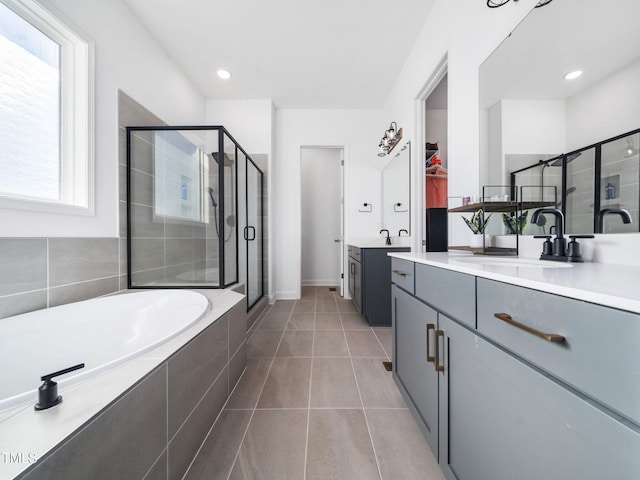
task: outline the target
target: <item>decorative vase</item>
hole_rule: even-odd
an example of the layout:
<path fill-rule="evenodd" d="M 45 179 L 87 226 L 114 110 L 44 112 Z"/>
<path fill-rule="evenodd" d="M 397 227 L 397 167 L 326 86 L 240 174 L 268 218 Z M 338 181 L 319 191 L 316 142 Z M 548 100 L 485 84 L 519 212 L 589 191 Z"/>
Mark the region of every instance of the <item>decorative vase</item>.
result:
<path fill-rule="evenodd" d="M 483 234 L 472 234 L 470 240 L 470 245 L 468 245 L 472 248 L 483 248 Z"/>

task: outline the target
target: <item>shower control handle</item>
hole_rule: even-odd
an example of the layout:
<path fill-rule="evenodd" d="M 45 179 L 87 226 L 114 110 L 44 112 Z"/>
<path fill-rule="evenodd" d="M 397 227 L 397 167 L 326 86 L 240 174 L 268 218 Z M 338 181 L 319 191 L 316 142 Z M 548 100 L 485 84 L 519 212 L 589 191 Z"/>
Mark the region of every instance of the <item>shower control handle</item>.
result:
<path fill-rule="evenodd" d="M 44 410 L 52 407 L 62 402 L 62 396 L 58 395 L 57 383 L 52 380 L 53 377 L 59 376 L 85 367 L 85 363 L 82 363 L 56 372 L 55 372 L 42 376 L 41 381 L 45 382 L 38 388 L 38 403 L 33 407 L 37 411 Z"/>

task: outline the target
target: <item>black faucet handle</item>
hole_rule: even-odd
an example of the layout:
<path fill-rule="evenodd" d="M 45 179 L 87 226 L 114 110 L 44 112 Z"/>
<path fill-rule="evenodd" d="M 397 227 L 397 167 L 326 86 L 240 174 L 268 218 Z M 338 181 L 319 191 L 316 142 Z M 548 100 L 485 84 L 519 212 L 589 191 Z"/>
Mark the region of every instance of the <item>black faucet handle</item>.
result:
<path fill-rule="evenodd" d="M 86 364 L 82 363 L 56 372 L 55 372 L 42 376 L 41 381 L 45 382 L 38 388 L 38 403 L 33 407 L 37 411 L 44 410 L 52 407 L 62 402 L 62 396 L 58 395 L 57 383 L 52 380 L 52 378 L 61 375 L 83 368 Z"/>
<path fill-rule="evenodd" d="M 553 253 L 553 246 L 550 240 L 552 237 L 552 235 L 534 235 L 534 238 L 544 238 L 545 242 L 543 243 L 543 247 L 542 256 L 551 256 Z"/>

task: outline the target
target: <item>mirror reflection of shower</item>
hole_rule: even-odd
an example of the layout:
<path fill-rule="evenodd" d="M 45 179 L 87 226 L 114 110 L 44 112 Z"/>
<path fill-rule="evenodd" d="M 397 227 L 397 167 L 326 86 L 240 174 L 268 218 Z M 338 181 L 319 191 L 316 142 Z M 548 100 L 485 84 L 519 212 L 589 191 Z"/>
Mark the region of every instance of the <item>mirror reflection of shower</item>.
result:
<path fill-rule="evenodd" d="M 546 168 L 551 167 L 563 167 L 563 161 L 566 157 L 566 163 L 567 165 L 577 158 L 581 156 L 583 152 L 576 152 L 565 156 L 561 156 L 553 160 L 547 161 L 540 160 L 539 163 L 543 164 L 541 171 L 541 177 L 540 181 L 541 191 L 541 201 L 545 201 L 544 194 L 544 173 Z M 569 194 L 574 192 L 566 192 Z"/>
<path fill-rule="evenodd" d="M 230 180 L 229 185 L 231 186 L 230 199 L 231 211 L 235 211 L 235 200 L 236 198 L 234 190 L 235 186 L 234 175 L 234 160 L 227 155 L 221 152 L 214 152 L 210 154 L 213 160 L 219 165 L 219 159 L 221 154 L 224 158 L 223 167 L 224 175 L 230 175 Z M 212 187 L 208 187 L 208 193 L 210 198 L 214 216 L 214 224 L 217 237 L 220 238 L 219 223 L 218 215 L 219 211 L 217 198 L 218 194 Z M 230 227 L 226 235 L 224 235 L 224 242 L 228 242 L 231 238 L 233 234 L 233 230 L 236 226 L 236 216 L 232 214 L 225 219 L 226 224 Z"/>

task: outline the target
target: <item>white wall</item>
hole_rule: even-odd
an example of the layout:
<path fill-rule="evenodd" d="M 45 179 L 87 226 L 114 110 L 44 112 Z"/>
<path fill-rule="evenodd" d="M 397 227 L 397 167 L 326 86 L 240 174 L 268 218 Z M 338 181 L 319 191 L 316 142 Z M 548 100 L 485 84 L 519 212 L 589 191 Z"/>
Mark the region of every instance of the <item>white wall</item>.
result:
<path fill-rule="evenodd" d="M 610 77 L 568 100 L 567 105 L 567 152 L 640 128 L 640 64 L 640 60 L 619 71 Z"/>
<path fill-rule="evenodd" d="M 381 170 L 388 160 L 377 157 L 378 143 L 392 118 L 381 116 L 381 110 L 342 110 L 278 109 L 276 113 L 275 133 L 276 137 L 274 162 L 272 172 L 274 181 L 272 195 L 276 215 L 273 232 L 276 268 L 275 277 L 277 298 L 300 298 L 301 207 L 300 149 L 304 146 L 331 146 L 344 147 L 345 165 L 345 245 L 351 238 L 378 236 L 381 222 L 380 208 L 381 204 Z M 373 213 L 360 213 L 357 208 L 365 202 L 373 204 Z"/>
<path fill-rule="evenodd" d="M 207 123 L 211 125 L 223 125 L 248 154 L 256 153 L 272 155 L 272 133 L 273 127 L 272 120 L 273 102 L 269 99 L 246 100 L 234 99 L 209 99 L 206 104 L 207 116 Z"/>
<path fill-rule="evenodd" d="M 119 88 L 161 118 L 172 124 L 198 124 L 205 120 L 205 100 L 174 63 L 167 56 L 127 7 L 119 0 L 99 1 L 73 0 L 41 0 L 43 5 L 59 13 L 86 34 L 95 44 L 95 216 L 78 216 L 30 213 L 22 211 L 0 210 L 0 235 L 14 237 L 70 236 L 87 237 L 118 237 L 118 220 L 118 151 L 117 92 Z"/>
<path fill-rule="evenodd" d="M 481 63 L 534 7 L 538 0 L 524 0 L 510 3 L 501 8 L 489 9 L 484 1 L 472 0 L 437 0 L 435 5 L 416 43 L 403 67 L 385 104 L 384 111 L 385 118 L 392 118 L 405 128 L 405 137 L 412 140 L 419 148 L 424 142 L 423 134 L 417 131 L 421 105 L 418 101 L 428 81 L 445 56 L 448 64 L 448 142 L 449 196 L 462 196 L 479 191 L 479 89 L 478 70 Z M 414 154 L 413 205 L 423 205 L 423 190 L 420 166 L 421 153 Z M 461 223 L 457 226 L 452 226 L 453 243 L 467 242 L 468 229 Z M 412 225 L 422 225 L 422 211 L 418 208 L 413 208 Z M 420 236 L 416 235 L 413 248 L 418 251 Z"/>

